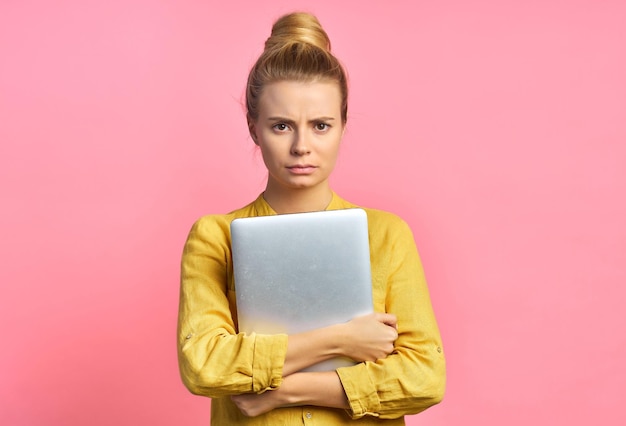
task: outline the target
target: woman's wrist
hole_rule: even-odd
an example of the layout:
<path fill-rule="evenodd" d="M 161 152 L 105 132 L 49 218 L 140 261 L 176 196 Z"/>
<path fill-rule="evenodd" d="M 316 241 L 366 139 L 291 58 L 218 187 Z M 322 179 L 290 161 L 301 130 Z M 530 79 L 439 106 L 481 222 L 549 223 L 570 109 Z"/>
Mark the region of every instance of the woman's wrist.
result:
<path fill-rule="evenodd" d="M 338 356 L 349 357 L 348 351 L 349 345 L 348 343 L 350 335 L 347 329 L 348 327 L 347 323 L 340 323 L 332 326 L 333 330 L 331 331 L 332 339 L 332 349 L 334 356 Z"/>
<path fill-rule="evenodd" d="M 289 336 L 287 351 L 283 368 L 283 376 L 288 376 L 305 368 L 338 356 L 346 356 L 348 346 L 346 341 L 348 341 L 349 335 L 345 324 L 336 324 L 330 326 L 294 335 Z"/>
<path fill-rule="evenodd" d="M 312 405 L 339 408 L 349 408 L 346 396 L 337 373 L 333 371 L 315 372 L 296 373 L 284 378 L 283 384 L 275 391 L 277 399 L 277 405 L 282 407 L 291 406 Z"/>

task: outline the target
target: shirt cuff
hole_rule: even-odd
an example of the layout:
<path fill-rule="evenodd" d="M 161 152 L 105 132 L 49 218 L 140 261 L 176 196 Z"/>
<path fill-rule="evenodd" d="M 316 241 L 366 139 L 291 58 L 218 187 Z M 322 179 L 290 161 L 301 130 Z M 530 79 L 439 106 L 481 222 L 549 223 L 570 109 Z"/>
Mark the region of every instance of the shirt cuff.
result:
<path fill-rule="evenodd" d="M 380 400 L 375 385 L 371 380 L 367 372 L 365 363 L 361 363 L 354 366 L 337 368 L 337 374 L 338 374 L 349 402 L 351 412 L 348 412 L 353 419 L 357 419 L 368 415 L 378 417 L 380 410 Z"/>
<path fill-rule="evenodd" d="M 252 391 L 258 393 L 268 390 L 276 389 L 282 384 L 282 373 L 287 347 L 288 336 L 284 334 L 273 335 L 255 334 L 255 343 L 253 364 Z"/>

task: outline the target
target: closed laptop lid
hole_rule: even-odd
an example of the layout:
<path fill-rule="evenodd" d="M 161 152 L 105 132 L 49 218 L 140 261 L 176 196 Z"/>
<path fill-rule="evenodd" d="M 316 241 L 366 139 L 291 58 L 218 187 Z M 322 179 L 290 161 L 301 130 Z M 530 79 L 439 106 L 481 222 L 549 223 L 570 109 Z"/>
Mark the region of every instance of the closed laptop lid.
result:
<path fill-rule="evenodd" d="M 280 333 L 292 334 L 347 321 L 353 318 L 373 311 L 370 261 L 367 216 L 363 209 L 336 210 L 234 219 L 231 224 L 232 250 L 239 332 L 273 334 Z M 345 359 L 335 359 L 309 370 L 331 370 L 343 365 L 352 365 L 352 361 Z"/>

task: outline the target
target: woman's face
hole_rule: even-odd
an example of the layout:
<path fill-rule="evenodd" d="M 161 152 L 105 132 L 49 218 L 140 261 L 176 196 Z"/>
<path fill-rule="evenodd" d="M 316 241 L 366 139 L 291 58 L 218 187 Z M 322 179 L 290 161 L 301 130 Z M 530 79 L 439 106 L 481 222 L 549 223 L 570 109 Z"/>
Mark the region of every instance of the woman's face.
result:
<path fill-rule="evenodd" d="M 264 162 L 268 170 L 268 189 L 306 189 L 328 187 L 328 179 L 335 165 L 344 128 L 341 116 L 341 95 L 338 83 L 322 81 L 305 83 L 292 81 L 283 81 L 266 85 L 259 99 L 259 114 L 257 120 L 249 122 L 250 132 L 253 139 L 260 148 Z"/>

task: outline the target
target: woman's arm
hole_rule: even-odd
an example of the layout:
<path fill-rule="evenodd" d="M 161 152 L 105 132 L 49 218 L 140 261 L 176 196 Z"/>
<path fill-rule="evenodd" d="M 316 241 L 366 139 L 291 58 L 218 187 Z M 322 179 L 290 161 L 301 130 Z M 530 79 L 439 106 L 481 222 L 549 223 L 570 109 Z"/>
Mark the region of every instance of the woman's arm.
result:
<path fill-rule="evenodd" d="M 297 405 L 311 405 L 345 409 L 351 408 L 339 377 L 335 371 L 325 372 L 304 372 L 291 374 L 293 368 L 296 371 L 334 356 L 348 356 L 357 361 L 373 361 L 385 357 L 393 351 L 397 336 L 395 315 L 379 313 L 358 317 L 347 323 L 289 336 L 287 355 L 284 368 L 286 376 L 278 389 L 259 394 L 251 393 L 231 396 L 232 400 L 246 416 L 257 416 L 276 408 Z"/>
<path fill-rule="evenodd" d="M 397 336 L 395 315 L 380 313 L 374 313 L 356 318 L 346 323 L 289 336 L 287 354 L 284 366 L 285 377 L 281 386 L 277 389 L 258 394 L 248 393 L 231 396 L 232 400 L 246 416 L 256 416 L 276 408 L 297 405 L 312 405 L 348 409 L 349 404 L 341 382 L 336 372 L 293 372 L 335 356 L 347 356 L 357 361 L 372 361 L 385 357 L 393 351 Z"/>
<path fill-rule="evenodd" d="M 394 342 L 398 337 L 395 315 L 380 313 L 374 313 L 359 317 L 348 322 L 289 336 L 283 371 L 283 376 L 287 376 L 302 369 L 334 357 L 341 356 L 348 357 L 358 362 L 365 361 L 373 361 L 387 356 L 394 348 Z"/>
<path fill-rule="evenodd" d="M 333 371 L 328 372 L 316 372 L 296 373 L 284 378 L 283 384 L 278 389 L 258 394 L 244 394 L 231 396 L 232 400 L 245 416 L 257 416 L 277 408 L 291 406 L 310 405 L 344 409 L 349 409 L 349 403 L 338 375 Z"/>
<path fill-rule="evenodd" d="M 180 372 L 183 382 L 192 393 L 212 397 L 217 397 L 246 392 L 257 392 L 278 387 L 282 381 L 282 365 L 287 349 L 287 335 L 276 335 L 272 336 L 237 333 L 233 315 L 235 307 L 234 294 L 229 287 L 230 246 L 228 237 L 230 220 L 225 216 L 217 215 L 204 217 L 197 221 L 191 229 L 184 247 L 181 265 L 181 281 L 178 326 L 178 356 Z"/>
<path fill-rule="evenodd" d="M 441 401 L 445 390 L 446 372 L 443 348 L 421 263 L 410 228 L 405 222 L 393 215 L 380 213 L 367 216 L 373 232 L 370 236 L 374 275 L 374 298 L 377 309 L 396 314 L 399 335 L 392 354 L 375 362 L 364 362 L 351 367 L 344 367 L 337 370 L 350 405 L 352 417 L 357 418 L 367 415 L 374 415 L 381 418 L 395 418 L 405 415 L 418 413 Z"/>

